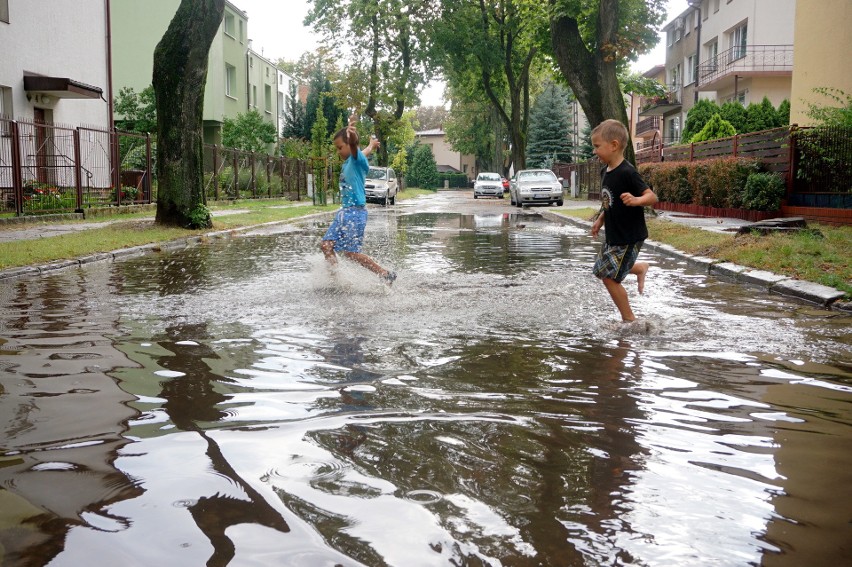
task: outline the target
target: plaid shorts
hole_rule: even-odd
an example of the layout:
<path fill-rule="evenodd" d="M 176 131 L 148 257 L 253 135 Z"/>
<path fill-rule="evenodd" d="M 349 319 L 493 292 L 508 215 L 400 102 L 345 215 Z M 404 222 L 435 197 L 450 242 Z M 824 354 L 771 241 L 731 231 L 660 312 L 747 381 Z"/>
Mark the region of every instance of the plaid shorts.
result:
<path fill-rule="evenodd" d="M 611 245 L 604 243 L 601 248 L 600 252 L 596 259 L 593 269 L 594 275 L 601 279 L 608 278 L 620 283 L 628 274 L 635 263 L 644 240 L 636 243 L 628 245 Z"/>
<path fill-rule="evenodd" d="M 324 241 L 334 241 L 334 250 L 338 252 L 350 252 L 359 253 L 362 248 L 368 212 L 364 206 L 352 206 L 343 208 L 338 211 L 323 238 Z"/>

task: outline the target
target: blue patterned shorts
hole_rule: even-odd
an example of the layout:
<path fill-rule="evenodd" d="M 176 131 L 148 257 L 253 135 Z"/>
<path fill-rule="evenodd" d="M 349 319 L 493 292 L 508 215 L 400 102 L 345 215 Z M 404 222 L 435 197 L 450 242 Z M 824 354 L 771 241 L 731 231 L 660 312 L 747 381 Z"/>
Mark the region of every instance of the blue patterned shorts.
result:
<path fill-rule="evenodd" d="M 367 209 L 362 206 L 343 207 L 338 211 L 323 238 L 324 241 L 334 241 L 334 250 L 338 252 L 350 252 L 359 253 L 362 247 L 367 219 Z"/>
<path fill-rule="evenodd" d="M 601 279 L 609 278 L 617 282 L 621 283 L 628 274 L 635 263 L 644 240 L 630 245 L 611 245 L 604 243 L 599 254 L 596 259 L 593 269 L 594 275 Z"/>

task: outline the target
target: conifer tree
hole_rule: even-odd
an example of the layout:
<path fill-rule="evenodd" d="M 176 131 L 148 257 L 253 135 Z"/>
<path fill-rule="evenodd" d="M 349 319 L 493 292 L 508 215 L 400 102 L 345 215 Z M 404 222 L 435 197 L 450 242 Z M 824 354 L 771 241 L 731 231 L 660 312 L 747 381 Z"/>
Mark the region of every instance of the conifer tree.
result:
<path fill-rule="evenodd" d="M 559 86 L 550 82 L 539 95 L 533 105 L 530 114 L 530 121 L 527 144 L 527 167 L 549 168 L 554 161 L 568 163 L 572 161 L 572 145 L 568 137 L 570 122 L 566 95 Z"/>

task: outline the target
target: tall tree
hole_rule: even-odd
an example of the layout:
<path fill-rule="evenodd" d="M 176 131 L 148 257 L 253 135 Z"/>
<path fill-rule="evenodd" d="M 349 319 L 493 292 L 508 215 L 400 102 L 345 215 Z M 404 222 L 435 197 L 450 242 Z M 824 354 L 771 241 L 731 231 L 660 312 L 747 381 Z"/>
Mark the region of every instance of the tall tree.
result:
<path fill-rule="evenodd" d="M 569 138 L 570 121 L 568 108 L 567 93 L 553 82 L 549 82 L 535 100 L 530 115 L 530 123 L 528 137 L 528 166 L 533 167 L 539 167 L 550 168 L 554 161 L 567 163 L 572 161 L 572 144 Z"/>
<path fill-rule="evenodd" d="M 618 68 L 653 47 L 658 41 L 656 30 L 665 17 L 665 2 L 661 0 L 549 0 L 550 12 L 550 46 L 559 69 L 574 93 L 589 121 L 594 125 L 611 118 L 628 124 L 624 101 L 618 80 Z M 630 144 L 627 155 L 633 162 L 633 150 Z"/>
<path fill-rule="evenodd" d="M 505 126 L 511 146 L 511 161 L 516 170 L 525 168 L 526 159 L 526 141 L 530 104 L 530 79 L 541 41 L 540 32 L 547 24 L 545 5 L 537 0 L 498 0 L 492 3 L 481 0 L 444 0 L 438 45 L 443 51 L 444 71 L 449 82 L 458 86 L 466 84 L 482 92 Z"/>
<path fill-rule="evenodd" d="M 388 159 L 386 142 L 391 131 L 402 126 L 400 122 L 406 109 L 418 104 L 417 94 L 429 78 L 429 46 L 431 42 L 430 28 L 436 17 L 435 2 L 431 0 L 308 0 L 313 6 L 305 21 L 335 45 L 343 58 L 351 62 L 347 77 L 339 86 L 338 96 L 345 107 L 358 108 L 373 121 L 375 132 L 381 143 L 378 153 L 379 164 L 386 165 Z"/>
<path fill-rule="evenodd" d="M 160 224 L 196 228 L 212 227 L 211 216 L 206 207 L 203 180 L 203 99 L 206 82 L 209 50 L 223 17 L 225 0 L 181 0 L 176 13 L 163 37 L 155 48 L 153 66 L 153 83 L 156 99 L 158 134 L 157 157 L 158 190 L 156 222 Z"/>

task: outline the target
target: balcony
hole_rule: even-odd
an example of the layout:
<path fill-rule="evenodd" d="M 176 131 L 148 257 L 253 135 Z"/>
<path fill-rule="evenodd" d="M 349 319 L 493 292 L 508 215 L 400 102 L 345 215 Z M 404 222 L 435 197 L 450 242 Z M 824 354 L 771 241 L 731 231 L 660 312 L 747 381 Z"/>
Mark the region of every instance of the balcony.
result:
<path fill-rule="evenodd" d="M 667 92 L 663 95 L 651 97 L 640 97 L 640 109 L 639 116 L 648 117 L 654 116 L 659 117 L 681 109 L 681 98 L 682 90 L 680 84 L 671 84 L 667 86 Z"/>
<path fill-rule="evenodd" d="M 636 125 L 636 135 L 639 137 L 644 137 L 660 131 L 662 122 L 660 116 L 650 116 L 638 121 Z"/>
<path fill-rule="evenodd" d="M 700 90 L 719 90 L 734 82 L 735 78 L 750 77 L 758 75 L 771 76 L 792 75 L 793 63 L 793 45 L 750 45 L 733 47 L 719 54 L 715 57 L 700 63 L 698 67 L 698 79 L 697 83 Z"/>

